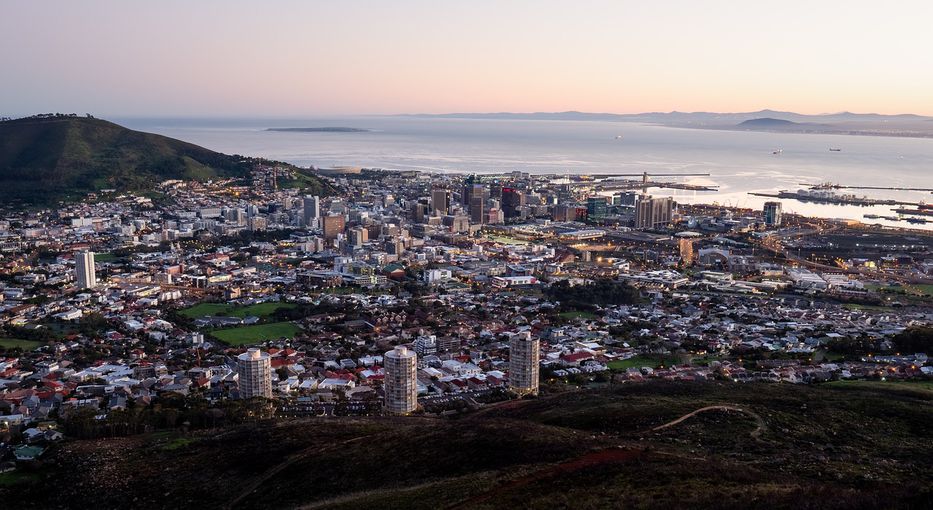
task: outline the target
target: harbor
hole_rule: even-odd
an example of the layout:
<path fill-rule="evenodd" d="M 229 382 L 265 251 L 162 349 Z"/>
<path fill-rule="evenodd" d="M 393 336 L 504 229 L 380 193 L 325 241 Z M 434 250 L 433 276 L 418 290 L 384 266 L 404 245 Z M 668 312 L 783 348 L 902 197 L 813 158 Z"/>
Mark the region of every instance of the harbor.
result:
<path fill-rule="evenodd" d="M 919 208 L 921 204 L 916 202 L 908 202 L 891 199 L 881 199 L 869 198 L 864 196 L 860 197 L 852 194 L 837 194 L 829 191 L 817 189 L 813 190 L 806 190 L 802 189 L 795 192 L 783 190 L 776 193 L 749 192 L 749 194 L 755 196 L 798 200 L 804 202 L 809 202 L 844 205 L 869 206 L 882 206 L 886 205 L 897 206 L 910 206 Z"/>

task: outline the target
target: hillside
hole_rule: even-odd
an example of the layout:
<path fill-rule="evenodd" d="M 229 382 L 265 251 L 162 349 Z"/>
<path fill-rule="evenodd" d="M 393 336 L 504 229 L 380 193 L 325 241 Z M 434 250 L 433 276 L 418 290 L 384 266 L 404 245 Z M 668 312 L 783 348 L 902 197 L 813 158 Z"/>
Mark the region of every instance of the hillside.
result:
<path fill-rule="evenodd" d="M 229 177 L 238 178 L 247 177 L 257 160 L 215 152 L 193 144 L 159 135 L 131 130 L 107 121 L 89 117 L 65 116 L 40 116 L 0 122 L 0 200 L 18 200 L 30 204 L 41 205 L 80 198 L 89 192 L 112 188 L 123 191 L 143 191 L 151 189 L 158 182 L 169 179 L 204 180 Z M 311 176 L 306 184 L 314 191 L 320 191 L 328 186 L 320 180 Z"/>
<path fill-rule="evenodd" d="M 186 432 L 177 430 L 119 438 L 68 441 L 46 459 L 45 465 L 0 484 L 0 500 L 16 508 L 370 508 L 720 508 L 929 508 L 933 498 L 929 481 L 933 475 L 933 392 L 923 383 L 852 382 L 810 386 L 772 384 L 672 383 L 629 384 L 547 395 L 537 399 L 508 402 L 456 418 L 411 417 L 329 418 L 291 419 Z"/>

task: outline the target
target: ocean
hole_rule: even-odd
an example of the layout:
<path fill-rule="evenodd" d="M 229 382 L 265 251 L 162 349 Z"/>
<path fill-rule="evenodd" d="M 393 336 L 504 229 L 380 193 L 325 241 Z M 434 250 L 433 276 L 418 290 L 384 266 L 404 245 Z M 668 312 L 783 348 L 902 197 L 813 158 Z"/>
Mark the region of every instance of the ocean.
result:
<path fill-rule="evenodd" d="M 657 196 L 673 196 L 681 203 L 714 203 L 757 208 L 769 199 L 747 193 L 801 189 L 803 183 L 832 182 L 845 185 L 933 188 L 933 139 L 689 129 L 624 122 L 429 118 L 405 116 L 351 116 L 301 119 L 159 119 L 131 118 L 115 120 L 130 128 L 167 135 L 225 153 L 265 157 L 304 166 L 324 167 L 341 165 L 444 172 L 498 173 L 516 170 L 535 173 L 582 174 L 659 172 L 664 173 L 711 173 L 709 177 L 674 178 L 679 182 L 717 186 L 719 191 L 705 192 L 659 189 L 649 190 Z M 817 204 L 781 199 L 785 211 L 813 216 L 855 219 L 873 223 L 933 230 L 933 223 L 921 225 L 862 218 L 864 214 L 894 215 L 889 206 L 864 207 Z M 845 193 L 918 202 L 933 202 L 930 192 L 839 190 Z M 289 132 L 265 131 L 274 127 L 346 127 L 370 130 L 365 132 Z"/>

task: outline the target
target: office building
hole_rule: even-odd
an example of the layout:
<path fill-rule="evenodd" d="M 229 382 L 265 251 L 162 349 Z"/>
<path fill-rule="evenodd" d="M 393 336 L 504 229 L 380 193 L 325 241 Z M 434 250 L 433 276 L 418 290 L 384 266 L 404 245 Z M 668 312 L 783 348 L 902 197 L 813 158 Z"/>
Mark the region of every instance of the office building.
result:
<path fill-rule="evenodd" d="M 769 201 L 764 204 L 763 210 L 764 220 L 766 225 L 776 227 L 781 225 L 782 221 L 782 206 L 781 202 L 773 201 Z"/>
<path fill-rule="evenodd" d="M 384 354 L 384 360 L 385 378 L 384 376 L 385 409 L 389 412 L 395 414 L 409 414 L 417 409 L 417 356 L 415 352 L 409 350 L 404 346 L 398 346 Z"/>
<path fill-rule="evenodd" d="M 473 180 L 473 175 L 464 180 L 464 184 L 461 190 L 460 201 L 463 206 L 469 209 L 471 202 L 472 198 Z"/>
<path fill-rule="evenodd" d="M 240 398 L 246 399 L 257 397 L 272 398 L 271 375 L 271 356 L 257 348 L 250 348 L 247 352 L 240 354 L 237 359 L 237 372 Z"/>
<path fill-rule="evenodd" d="M 356 247 L 360 247 L 367 243 L 369 238 L 369 234 L 368 229 L 361 227 L 355 227 L 349 230 L 349 239 L 352 246 Z"/>
<path fill-rule="evenodd" d="M 635 192 L 623 192 L 618 194 L 617 194 L 612 197 L 612 205 L 621 206 L 633 206 L 636 204 L 639 194 Z"/>
<path fill-rule="evenodd" d="M 635 211 L 635 228 L 642 229 L 649 229 L 662 228 L 672 223 L 674 203 L 672 197 L 656 198 L 647 195 L 643 195 L 636 204 Z"/>
<path fill-rule="evenodd" d="M 589 219 L 603 218 L 608 215 L 607 198 L 605 197 L 589 197 L 586 204 L 587 210 L 587 215 Z"/>
<path fill-rule="evenodd" d="M 504 187 L 501 189 L 502 205 L 502 209 L 506 219 L 520 217 L 522 214 L 522 209 L 525 204 L 525 197 L 522 191 L 512 188 Z"/>
<path fill-rule="evenodd" d="M 309 228 L 318 228 L 318 226 L 320 215 L 320 198 L 316 196 L 312 196 L 308 195 L 303 198 L 303 213 L 304 225 Z"/>
<path fill-rule="evenodd" d="M 516 393 L 520 395 L 537 395 L 539 386 L 539 364 L 540 352 L 538 339 L 531 336 L 530 332 L 526 331 L 513 335 L 510 342 L 509 379 L 509 387 Z"/>
<path fill-rule="evenodd" d="M 470 219 L 473 224 L 482 224 L 486 222 L 485 213 L 486 215 L 485 206 L 485 199 L 482 193 L 473 193 L 470 199 L 469 205 Z"/>
<path fill-rule="evenodd" d="M 344 233 L 346 220 L 343 215 L 329 215 L 323 217 L 323 236 L 325 240 L 329 240 L 331 241 L 337 239 L 338 235 Z"/>
<path fill-rule="evenodd" d="M 458 233 L 464 233 L 469 231 L 470 222 L 470 218 L 462 215 L 447 215 L 442 218 L 442 224 L 450 229 L 451 232 Z"/>
<path fill-rule="evenodd" d="M 422 200 L 420 200 L 411 204 L 411 218 L 414 223 L 424 223 L 430 212 L 430 207 L 427 203 Z"/>
<path fill-rule="evenodd" d="M 432 212 L 432 216 L 442 216 L 447 214 L 450 206 L 450 194 L 449 190 L 437 188 L 432 190 L 431 196 Z"/>
<path fill-rule="evenodd" d="M 91 289 L 97 286 L 95 263 L 95 256 L 94 252 L 88 250 L 84 250 L 75 253 L 75 259 L 76 281 L 78 287 L 84 289 Z"/>
<path fill-rule="evenodd" d="M 679 249 L 680 257 L 682 261 L 685 265 L 692 265 L 695 261 L 695 255 L 693 239 L 682 238 L 678 240 L 679 245 Z"/>
<path fill-rule="evenodd" d="M 475 175 L 471 175 L 464 180 L 464 185 L 461 194 L 461 202 L 465 207 L 469 208 L 472 202 L 472 198 L 476 195 L 478 191 L 482 194 L 485 189 L 485 186 L 476 182 L 477 179 Z M 488 197 L 484 197 L 484 199 Z"/>

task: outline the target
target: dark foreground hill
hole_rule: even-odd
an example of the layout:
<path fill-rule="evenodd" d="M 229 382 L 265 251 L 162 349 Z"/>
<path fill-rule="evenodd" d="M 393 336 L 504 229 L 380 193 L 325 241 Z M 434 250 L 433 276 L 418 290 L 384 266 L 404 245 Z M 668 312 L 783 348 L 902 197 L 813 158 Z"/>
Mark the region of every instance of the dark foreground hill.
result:
<path fill-rule="evenodd" d="M 457 418 L 345 418 L 286 420 L 189 433 L 165 432 L 122 438 L 68 441 L 48 457 L 45 465 L 0 484 L 0 501 L 11 508 L 406 508 L 410 509 L 467 508 L 493 509 L 504 508 L 675 508 L 933 508 L 933 389 L 918 383 L 837 383 L 814 387 L 769 384 L 699 384 L 649 383 L 555 394 L 534 400 L 508 402 Z"/>
<path fill-rule="evenodd" d="M 63 115 L 52 115 L 0 121 L 0 201 L 14 200 L 41 205 L 82 197 L 91 192 L 103 189 L 116 189 L 122 191 L 147 191 L 160 181 L 172 179 L 200 180 L 247 177 L 258 160 L 219 153 L 193 144 L 159 135 L 131 130 L 110 122 L 94 118 Z M 320 192 L 327 185 L 312 176 L 306 179 L 313 191 Z"/>

